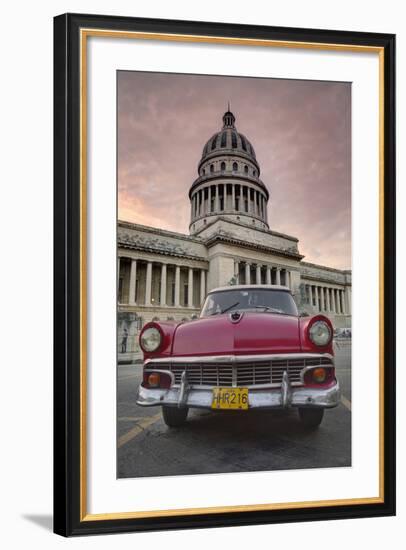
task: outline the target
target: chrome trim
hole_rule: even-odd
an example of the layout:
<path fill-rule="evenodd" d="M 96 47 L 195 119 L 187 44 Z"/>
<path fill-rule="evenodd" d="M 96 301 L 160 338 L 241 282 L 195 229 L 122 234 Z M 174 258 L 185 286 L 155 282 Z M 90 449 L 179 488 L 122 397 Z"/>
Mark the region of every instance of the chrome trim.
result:
<path fill-rule="evenodd" d="M 232 386 L 212 386 L 206 384 L 202 385 L 196 384 L 190 384 L 190 389 L 196 389 L 211 390 L 215 387 L 225 387 L 229 388 L 242 387 L 253 390 L 257 389 L 264 390 L 268 389 L 269 390 L 277 389 L 281 387 L 281 383 L 277 383 L 267 384 L 244 385 L 236 386 L 238 385 Z M 301 387 L 304 385 L 300 382 L 290 382 L 291 387 Z M 175 389 L 179 389 L 181 384 L 173 384 L 171 387 Z"/>
<path fill-rule="evenodd" d="M 198 356 L 168 356 L 167 358 L 147 359 L 144 363 L 144 367 L 146 367 L 151 363 L 170 363 L 186 363 L 213 362 L 236 363 L 250 361 L 283 360 L 306 359 L 327 358 L 331 360 L 334 367 L 334 358 L 331 354 L 323 353 L 291 353 L 289 354 L 274 354 L 252 355 L 220 355 L 216 356 L 210 355 L 206 356 L 202 355 Z"/>
<path fill-rule="evenodd" d="M 235 324 L 239 323 L 242 319 L 244 315 L 244 311 L 243 310 L 241 311 L 235 310 L 235 311 L 228 314 L 229 319 L 231 323 Z"/>
<path fill-rule="evenodd" d="M 232 385 L 233 387 L 237 387 L 237 370 L 234 368 L 232 368 Z"/>
<path fill-rule="evenodd" d="M 248 396 L 250 409 L 275 409 L 300 407 L 311 408 L 332 408 L 337 406 L 340 401 L 340 388 L 338 382 L 332 386 L 327 388 L 302 387 L 296 388 L 291 387 L 290 392 L 286 392 L 285 397 L 283 393 L 280 389 L 268 390 L 250 390 Z M 179 394 L 180 392 L 178 388 L 163 389 L 147 389 L 140 385 L 136 403 L 141 406 L 155 406 L 164 405 L 177 407 L 179 402 Z M 195 408 L 212 409 L 213 389 L 190 388 L 188 392 L 183 406 L 191 408 Z"/>
<path fill-rule="evenodd" d="M 179 397 L 177 405 L 179 409 L 185 407 L 187 400 L 188 394 L 190 387 L 189 382 L 188 384 L 187 374 L 186 370 L 182 372 L 181 378 L 181 382 L 179 390 Z"/>
<path fill-rule="evenodd" d="M 281 396 L 282 406 L 287 409 L 290 405 L 292 401 L 292 393 L 288 375 L 288 372 L 285 370 L 283 373 L 281 386 Z"/>
<path fill-rule="evenodd" d="M 334 367 L 334 358 L 331 354 L 302 353 L 300 354 L 239 355 L 174 357 L 151 359 L 146 361 L 144 365 L 144 372 L 161 372 L 170 376 L 171 386 L 176 388 L 181 386 L 179 379 L 185 366 L 189 376 L 188 387 L 210 388 L 217 386 L 259 388 L 277 388 L 281 386 L 283 373 L 279 370 L 279 376 L 277 370 L 282 367 L 277 365 L 279 361 L 285 365 L 291 387 L 305 385 L 304 375 L 309 370 L 320 367 Z M 270 380 L 257 384 L 255 377 L 256 369 L 270 367 Z M 205 368 L 211 369 L 211 365 L 217 368 L 217 382 L 204 382 L 203 373 Z M 230 372 L 222 374 L 231 377 L 227 382 L 219 380 L 220 372 L 223 367 L 230 368 Z M 252 380 L 243 381 L 247 376 L 246 371 L 250 366 L 252 370 Z M 196 379 L 196 366 L 200 367 L 200 384 Z M 274 382 L 272 372 L 275 367 L 275 376 L 280 379 Z M 306 362 L 315 362 L 316 364 L 306 366 Z M 239 372 L 239 365 L 243 365 L 243 372 Z M 156 365 L 164 367 L 156 370 Z M 259 373 L 259 377 L 263 378 L 263 373 Z M 291 364 L 296 362 L 300 364 Z M 190 367 L 190 371 L 186 367 Z"/>

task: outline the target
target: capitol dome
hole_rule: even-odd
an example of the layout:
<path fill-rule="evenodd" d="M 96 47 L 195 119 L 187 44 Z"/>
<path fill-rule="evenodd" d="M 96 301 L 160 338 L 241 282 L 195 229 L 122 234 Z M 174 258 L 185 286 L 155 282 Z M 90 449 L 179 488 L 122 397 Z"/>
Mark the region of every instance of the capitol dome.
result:
<path fill-rule="evenodd" d="M 241 155 L 242 158 L 246 158 L 252 162 L 257 166 L 258 174 L 259 176 L 259 167 L 257 163 L 254 148 L 247 138 L 236 130 L 235 123 L 235 118 L 232 112 L 228 111 L 223 115 L 223 126 L 222 130 L 216 133 L 209 139 L 204 147 L 201 160 L 201 164 L 208 159 L 214 158 L 217 155 L 226 153 L 234 155 Z"/>
<path fill-rule="evenodd" d="M 260 178 L 260 167 L 256 158 L 255 151 L 250 141 L 236 129 L 234 114 L 228 109 L 222 117 L 223 123 L 221 130 L 217 132 L 206 142 L 198 166 L 198 177 L 192 184 L 189 194 L 191 205 L 191 214 L 190 233 L 195 234 L 200 232 L 207 224 L 220 216 L 261 229 L 268 229 L 267 204 L 269 197 L 268 190 Z"/>

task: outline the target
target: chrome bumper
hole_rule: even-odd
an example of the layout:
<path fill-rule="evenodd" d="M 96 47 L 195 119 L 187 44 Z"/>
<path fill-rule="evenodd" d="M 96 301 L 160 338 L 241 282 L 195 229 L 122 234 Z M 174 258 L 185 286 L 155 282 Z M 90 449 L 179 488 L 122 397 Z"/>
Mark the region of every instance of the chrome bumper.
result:
<path fill-rule="evenodd" d="M 280 388 L 259 389 L 249 388 L 248 401 L 250 409 L 275 409 L 295 407 L 322 408 L 332 408 L 338 405 L 340 400 L 340 390 L 338 382 L 326 389 L 320 388 L 292 387 L 289 383 L 287 376 L 284 376 L 282 384 Z M 148 389 L 140 386 L 136 403 L 141 406 L 154 406 L 165 405 L 169 406 L 212 409 L 213 392 L 211 388 L 188 387 L 187 380 L 183 380 L 180 387 L 165 389 Z"/>

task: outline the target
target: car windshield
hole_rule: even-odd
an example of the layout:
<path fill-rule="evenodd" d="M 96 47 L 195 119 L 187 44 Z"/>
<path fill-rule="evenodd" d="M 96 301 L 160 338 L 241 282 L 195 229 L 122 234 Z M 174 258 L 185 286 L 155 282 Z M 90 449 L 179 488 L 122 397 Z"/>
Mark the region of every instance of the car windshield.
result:
<path fill-rule="evenodd" d="M 292 296 L 289 292 L 281 290 L 246 288 L 248 289 L 230 290 L 214 292 L 208 295 L 206 299 L 201 314 L 201 318 L 233 311 L 250 310 L 261 312 L 273 313 L 298 316 L 297 308 Z"/>

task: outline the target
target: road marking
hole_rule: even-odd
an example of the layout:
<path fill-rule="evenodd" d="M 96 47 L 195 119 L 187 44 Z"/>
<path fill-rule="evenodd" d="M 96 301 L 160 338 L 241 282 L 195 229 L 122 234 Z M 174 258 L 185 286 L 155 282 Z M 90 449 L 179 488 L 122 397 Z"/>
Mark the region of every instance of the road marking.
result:
<path fill-rule="evenodd" d="M 127 375 L 120 377 L 119 375 L 118 378 L 119 381 L 128 379 L 136 377 L 138 373 L 135 373 Z"/>
<path fill-rule="evenodd" d="M 341 400 L 342 404 L 350 411 L 351 411 L 351 403 L 346 397 L 342 395 Z"/>
<path fill-rule="evenodd" d="M 157 422 L 161 417 L 160 413 L 153 416 L 144 418 L 139 420 L 135 426 L 125 434 L 118 439 L 117 447 L 120 448 L 127 443 L 133 439 L 148 427 L 153 424 Z"/>
<path fill-rule="evenodd" d="M 120 422 L 137 422 L 139 419 L 139 417 L 119 417 L 118 420 Z"/>

